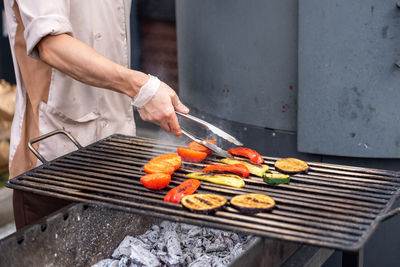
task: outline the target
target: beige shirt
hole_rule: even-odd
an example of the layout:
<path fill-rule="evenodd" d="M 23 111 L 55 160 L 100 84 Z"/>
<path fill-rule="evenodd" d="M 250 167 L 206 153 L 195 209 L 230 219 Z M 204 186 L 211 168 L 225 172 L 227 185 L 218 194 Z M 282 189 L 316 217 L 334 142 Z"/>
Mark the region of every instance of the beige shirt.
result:
<path fill-rule="evenodd" d="M 115 133 L 135 135 L 135 128 L 130 100 L 128 96 L 108 90 L 92 87 L 75 80 L 59 71 L 52 68 L 38 59 L 37 43 L 46 35 L 68 34 L 82 41 L 110 60 L 126 67 L 130 66 L 130 36 L 129 23 L 131 0 L 4 0 L 5 12 L 17 83 L 17 92 L 15 112 L 11 133 L 10 160 L 10 178 L 35 167 L 40 163 L 27 149 L 27 142 L 31 139 L 57 129 L 64 129 L 68 131 L 84 146 Z M 51 160 L 76 149 L 64 136 L 55 136 L 40 142 L 38 149 L 45 159 Z"/>

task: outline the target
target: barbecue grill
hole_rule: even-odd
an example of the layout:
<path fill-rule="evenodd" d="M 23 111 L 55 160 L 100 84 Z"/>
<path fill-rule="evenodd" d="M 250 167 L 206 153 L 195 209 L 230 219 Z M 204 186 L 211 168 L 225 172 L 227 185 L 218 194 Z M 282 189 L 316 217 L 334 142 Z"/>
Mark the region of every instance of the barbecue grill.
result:
<path fill-rule="evenodd" d="M 178 204 L 164 202 L 163 197 L 169 188 L 158 191 L 151 191 L 143 187 L 138 179 L 143 175 L 142 166 L 149 160 L 159 154 L 176 151 L 177 146 L 142 137 L 134 137 L 116 134 L 85 147 L 80 146 L 78 142 L 66 132 L 60 130 L 33 140 L 30 145 L 36 155 L 44 164 L 9 181 L 6 185 L 11 188 L 74 201 L 83 202 L 93 205 L 99 205 L 136 214 L 192 224 L 248 233 L 259 236 L 345 251 L 357 257 L 357 253 L 376 229 L 379 223 L 397 214 L 399 210 L 390 210 L 399 193 L 400 185 L 399 173 L 391 171 L 320 163 L 309 163 L 310 171 L 306 174 L 292 175 L 290 184 L 272 186 L 263 182 L 261 178 L 253 177 L 247 179 L 245 188 L 233 188 L 202 182 L 198 192 L 220 194 L 230 198 L 235 195 L 246 193 L 264 193 L 274 198 L 277 206 L 270 212 L 251 215 L 244 215 L 229 207 L 210 215 L 195 214 L 185 210 Z M 48 162 L 32 147 L 33 143 L 58 133 L 66 134 L 77 146 L 78 150 Z M 187 172 L 202 170 L 205 165 L 218 162 L 219 158 L 211 155 L 204 163 L 185 163 L 174 175 L 170 186 L 176 186 L 184 180 Z M 273 164 L 278 158 L 263 157 L 273 171 Z"/>
<path fill-rule="evenodd" d="M 126 235 L 136 236 L 144 233 L 153 225 L 162 222 L 158 218 L 133 214 L 106 208 L 89 206 L 82 204 L 72 204 L 48 216 L 37 223 L 26 227 L 0 241 L 0 266 L 89 266 L 111 255 L 113 251 Z M 238 257 L 229 266 L 234 267 L 241 267 L 245 263 L 251 266 L 255 266 L 266 257 L 266 252 L 270 251 L 268 262 L 279 262 L 288 257 L 294 250 L 294 245 L 281 242 L 269 243 L 258 237 L 253 237 L 245 249 L 245 253 Z M 273 251 L 281 250 L 285 248 L 284 257 L 278 254 L 274 255 Z"/>

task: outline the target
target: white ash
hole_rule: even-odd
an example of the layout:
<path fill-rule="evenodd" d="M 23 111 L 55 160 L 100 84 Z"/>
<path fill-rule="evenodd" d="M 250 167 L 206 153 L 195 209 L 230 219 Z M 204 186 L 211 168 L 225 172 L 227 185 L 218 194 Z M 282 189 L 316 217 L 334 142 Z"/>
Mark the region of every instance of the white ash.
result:
<path fill-rule="evenodd" d="M 152 228 L 142 235 L 136 237 L 126 236 L 113 253 L 111 259 L 104 259 L 91 267 L 137 267 L 146 266 L 157 267 L 161 266 L 176 267 L 186 266 L 193 267 L 220 267 L 228 265 L 244 251 L 252 236 L 214 229 L 167 221 L 163 221 L 160 225 L 153 225 Z"/>

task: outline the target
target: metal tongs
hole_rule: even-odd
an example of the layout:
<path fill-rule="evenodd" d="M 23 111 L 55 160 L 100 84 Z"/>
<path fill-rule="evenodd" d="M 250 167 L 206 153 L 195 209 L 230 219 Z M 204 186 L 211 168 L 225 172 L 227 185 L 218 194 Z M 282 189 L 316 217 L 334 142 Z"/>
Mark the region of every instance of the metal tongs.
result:
<path fill-rule="evenodd" d="M 209 130 L 213 132 L 213 133 L 226 140 L 239 146 L 243 146 L 243 144 L 234 137 L 215 126 L 205 121 L 191 115 L 182 113 L 175 110 L 176 114 L 193 121 L 205 127 Z M 213 151 L 217 154 L 223 157 L 231 157 L 231 156 L 228 152 L 217 146 L 211 143 L 205 141 L 196 137 L 181 127 L 181 130 L 183 134 L 192 140 L 203 145 L 207 147 Z"/>

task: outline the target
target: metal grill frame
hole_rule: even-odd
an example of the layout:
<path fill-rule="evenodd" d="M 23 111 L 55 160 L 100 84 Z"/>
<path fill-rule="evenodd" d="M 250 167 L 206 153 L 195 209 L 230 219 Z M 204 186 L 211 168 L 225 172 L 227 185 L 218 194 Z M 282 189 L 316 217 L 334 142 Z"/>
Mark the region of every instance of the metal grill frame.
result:
<path fill-rule="evenodd" d="M 268 185 L 259 178 L 253 177 L 245 179 L 246 187 L 239 189 L 202 182 L 198 192 L 206 192 L 224 194 L 228 199 L 236 194 L 254 192 L 266 193 L 276 200 L 277 205 L 271 212 L 245 216 L 229 206 L 224 210 L 208 215 L 192 213 L 184 209 L 178 204 L 164 202 L 162 198 L 168 190 L 183 181 L 185 172 L 181 170 L 176 171 L 169 187 L 159 191 L 148 190 L 141 185 L 139 179 L 144 173 L 141 168 L 148 160 L 159 154 L 174 152 L 178 146 L 160 142 L 152 139 L 115 134 L 85 147 L 76 144 L 79 149 L 49 162 L 41 158 L 44 164 L 8 181 L 7 186 L 11 188 L 69 200 L 108 207 L 114 209 L 175 221 L 247 233 L 265 237 L 348 251 L 359 251 L 376 229 L 380 222 L 397 214 L 398 210 L 389 212 L 400 192 L 400 180 L 398 172 L 321 163 L 309 163 L 310 169 L 309 174 L 299 174 L 292 176 L 290 184 L 274 186 Z M 188 171 L 200 171 L 204 165 L 217 161 L 218 157 L 212 157 L 204 163 L 184 163 L 183 170 Z M 272 170 L 273 162 L 280 158 L 263 157 Z M 341 205 L 329 201 L 337 201 L 343 196 Z M 340 183 L 330 179 L 341 179 Z"/>

